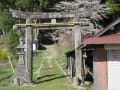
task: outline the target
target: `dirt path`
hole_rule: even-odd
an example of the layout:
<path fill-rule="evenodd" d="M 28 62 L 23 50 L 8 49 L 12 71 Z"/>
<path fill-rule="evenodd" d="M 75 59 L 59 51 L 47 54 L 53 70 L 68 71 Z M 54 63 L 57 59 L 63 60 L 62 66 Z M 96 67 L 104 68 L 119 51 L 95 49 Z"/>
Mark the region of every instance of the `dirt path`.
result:
<path fill-rule="evenodd" d="M 57 54 L 56 50 L 55 45 L 45 45 L 46 49 L 47 50 L 45 50 L 40 54 L 42 54 L 41 57 L 43 61 L 43 69 L 41 71 L 40 75 L 35 82 L 39 84 L 35 85 L 40 88 L 38 89 L 42 88 L 42 90 L 51 90 L 49 89 L 54 90 L 77 90 L 75 89 L 71 86 L 71 84 L 63 73 L 59 68 L 57 64 L 56 65 L 56 61 L 55 56 L 56 58 Z"/>
<path fill-rule="evenodd" d="M 51 69 L 53 66 L 51 62 L 53 62 L 51 60 L 55 58 L 57 54 L 56 49 L 55 51 L 55 46 L 54 45 L 45 46 L 47 47 L 47 53 L 48 51 L 47 58 L 48 64 Z"/>

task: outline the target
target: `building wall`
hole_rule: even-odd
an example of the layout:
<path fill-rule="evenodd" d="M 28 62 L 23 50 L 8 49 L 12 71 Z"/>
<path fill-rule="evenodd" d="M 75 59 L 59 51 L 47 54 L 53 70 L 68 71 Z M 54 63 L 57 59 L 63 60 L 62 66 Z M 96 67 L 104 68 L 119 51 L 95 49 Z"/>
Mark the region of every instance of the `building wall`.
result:
<path fill-rule="evenodd" d="M 94 58 L 94 90 L 107 90 L 107 67 L 106 56 L 106 52 L 104 48 L 97 48 L 94 53 L 95 57 Z"/>
<path fill-rule="evenodd" d="M 117 70 L 120 70 L 120 45 L 118 44 L 116 45 L 104 45 L 104 46 L 107 51 L 107 66 L 108 70 L 107 68 L 108 71 L 107 76 L 108 74 L 107 78 L 108 76 L 108 90 L 120 90 L 120 72 Z"/>

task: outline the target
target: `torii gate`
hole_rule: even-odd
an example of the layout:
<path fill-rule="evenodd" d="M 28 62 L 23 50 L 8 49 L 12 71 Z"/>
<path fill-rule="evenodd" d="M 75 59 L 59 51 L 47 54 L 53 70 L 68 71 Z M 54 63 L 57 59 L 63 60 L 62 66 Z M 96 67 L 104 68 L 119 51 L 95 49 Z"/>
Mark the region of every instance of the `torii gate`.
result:
<path fill-rule="evenodd" d="M 33 82 L 32 81 L 32 29 L 35 28 L 43 29 L 46 28 L 44 29 L 56 28 L 54 29 L 61 28 L 72 28 L 74 30 L 75 46 L 75 53 L 76 61 L 75 59 L 76 67 L 76 72 L 75 77 L 76 77 L 76 81 L 78 81 L 77 79 L 78 79 L 82 80 L 83 76 L 82 75 L 82 51 L 77 49 L 78 45 L 79 46 L 81 42 L 81 30 L 80 25 L 83 24 L 81 25 L 85 25 L 88 23 L 83 23 L 79 22 L 79 18 L 84 18 L 89 17 L 89 14 L 83 13 L 70 13 L 66 12 L 62 13 L 54 13 L 56 12 L 48 13 L 37 13 L 29 12 L 25 12 L 14 10 L 10 10 L 12 13 L 13 17 L 24 19 L 26 19 L 26 23 L 24 24 L 16 24 L 14 25 L 20 28 L 24 28 L 25 30 L 25 41 L 26 45 L 25 60 L 26 64 L 25 62 L 26 69 L 27 73 L 26 71 L 26 76 L 25 76 L 28 82 L 27 83 Z M 36 19 L 34 18 L 45 19 L 52 19 L 69 18 L 74 19 L 74 22 L 64 23 L 44 23 L 34 24 L 32 23 L 32 19 Z"/>

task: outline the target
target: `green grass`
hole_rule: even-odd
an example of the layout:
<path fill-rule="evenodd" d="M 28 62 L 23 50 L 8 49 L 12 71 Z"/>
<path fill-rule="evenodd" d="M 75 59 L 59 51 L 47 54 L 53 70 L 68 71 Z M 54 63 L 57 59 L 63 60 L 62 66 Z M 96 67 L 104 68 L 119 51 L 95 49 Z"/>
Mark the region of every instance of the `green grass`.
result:
<path fill-rule="evenodd" d="M 8 65 L 7 67 L 0 67 L 0 87 L 4 87 L 9 86 L 11 81 L 10 78 L 11 77 L 13 73 L 11 68 L 9 64 Z M 7 50 L 6 42 L 6 38 L 0 38 L 0 50 L 6 49 Z M 3 59 L 2 56 L 6 57 L 7 57 L 7 52 L 8 53 L 7 51 L 1 54 L 3 55 L 0 57 L 0 64 L 4 64 L 8 62 L 8 59 L 7 58 Z M 12 60 L 14 61 L 16 60 Z M 15 63 L 16 62 L 14 62 L 14 63 Z M 1 90 L 1 89 L 0 88 L 0 90 Z M 6 56 L 5 56 L 5 55 L 6 55 Z"/>
<path fill-rule="evenodd" d="M 11 68 L 9 67 L 5 68 L 1 68 L 0 73 L 0 86 L 6 87 L 7 86 L 10 84 L 10 78 L 12 74 Z"/>
<path fill-rule="evenodd" d="M 37 55 L 34 57 L 33 64 L 33 78 L 34 84 L 30 86 L 22 86 L 18 87 L 16 86 L 6 85 L 5 88 L 1 83 L 0 81 L 0 87 L 1 85 L 0 90 L 74 90 L 75 90 L 69 81 L 60 70 L 56 64 L 55 61 L 58 58 L 56 57 L 57 58 L 52 58 L 51 61 L 53 67 L 51 68 L 49 68 L 49 64 L 47 60 L 48 59 L 47 57 L 50 52 L 47 50 L 43 50 L 45 51 L 37 51 Z M 42 62 L 43 62 L 44 66 L 44 70 L 41 71 L 41 75 L 38 79 L 38 74 L 36 73 L 39 67 Z M 4 75 L 8 76 L 12 74 L 11 70 L 10 70 L 7 68 L 2 71 L 6 72 L 7 73 L 0 74 L 0 78 L 3 78 Z M 1 82 L 8 84 L 5 82 L 9 81 L 8 83 L 10 83 L 10 78 L 9 79 L 9 80 L 6 79 Z M 4 87 L 4 88 L 1 89 L 1 87 Z M 1 70 L 0 73 L 2 72 Z"/>

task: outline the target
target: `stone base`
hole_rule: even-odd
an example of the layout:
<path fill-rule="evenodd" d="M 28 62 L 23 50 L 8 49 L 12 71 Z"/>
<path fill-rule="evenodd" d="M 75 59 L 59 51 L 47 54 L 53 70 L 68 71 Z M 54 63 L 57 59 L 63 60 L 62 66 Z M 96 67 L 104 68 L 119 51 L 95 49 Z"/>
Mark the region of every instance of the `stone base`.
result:
<path fill-rule="evenodd" d="M 18 78 L 14 78 L 16 79 L 13 79 L 13 84 L 17 86 L 20 86 L 20 82 Z"/>
<path fill-rule="evenodd" d="M 25 80 L 18 78 L 14 78 L 12 82 L 14 84 L 12 85 L 21 86 L 29 86 L 34 84 L 31 82 L 25 82 Z"/>
<path fill-rule="evenodd" d="M 35 85 L 33 83 L 24 83 L 23 86 L 28 86 Z"/>
<path fill-rule="evenodd" d="M 73 85 L 78 86 L 81 84 L 81 80 L 80 82 L 79 78 L 75 77 L 73 77 Z"/>

